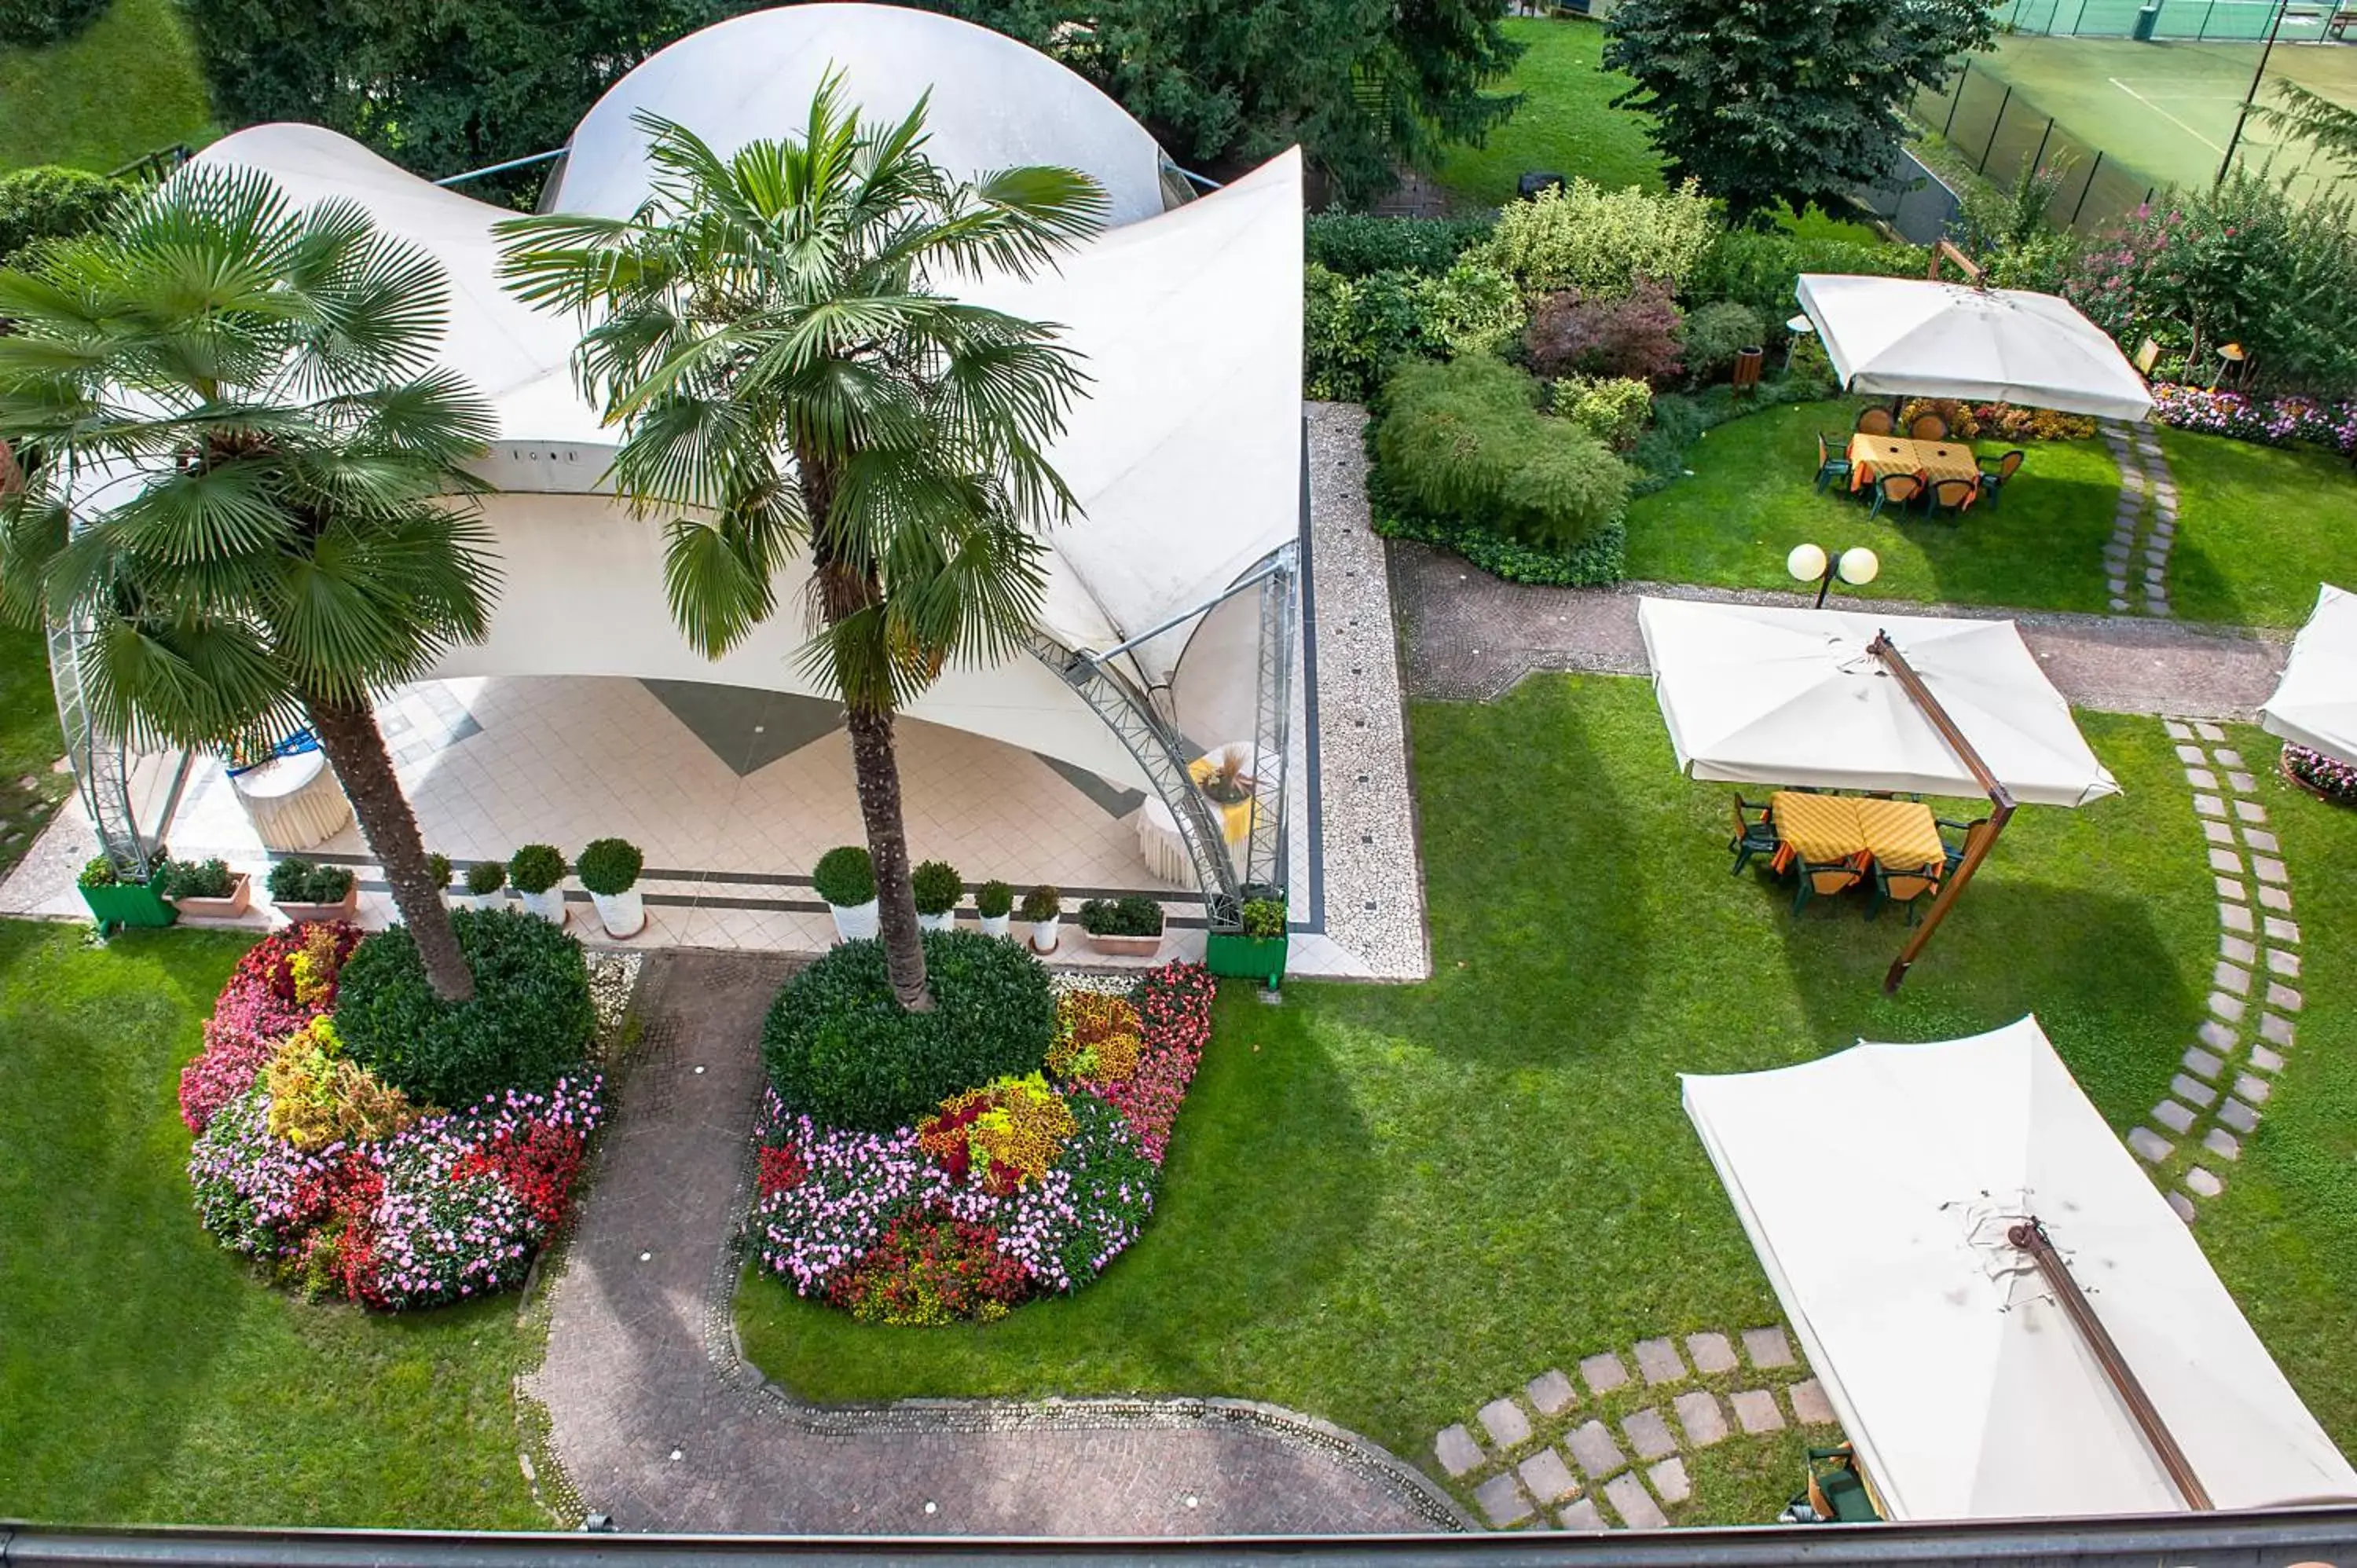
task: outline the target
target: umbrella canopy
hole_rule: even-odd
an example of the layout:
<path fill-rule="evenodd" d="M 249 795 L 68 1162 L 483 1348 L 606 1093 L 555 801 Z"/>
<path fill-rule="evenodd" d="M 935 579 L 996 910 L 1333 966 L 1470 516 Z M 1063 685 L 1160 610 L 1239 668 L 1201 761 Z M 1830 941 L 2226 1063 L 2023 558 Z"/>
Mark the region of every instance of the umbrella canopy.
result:
<path fill-rule="evenodd" d="M 1795 294 L 1816 329 L 1845 389 L 1860 392 L 2008 403 L 2138 422 L 2147 416 L 2153 401 L 2144 381 L 2109 337 L 2068 302 L 2055 295 L 1927 280 L 1839 274 L 1802 274 Z"/>
<path fill-rule="evenodd" d="M 2216 1507 L 2230 1509 L 2357 1498 L 2357 1475 L 2290 1387 L 2180 1221 L 2072 1078 L 2033 1017 L 1982 1036 L 1932 1045 L 1868 1044 L 1782 1071 L 1682 1078 L 1684 1101 L 1811 1363 L 1892 1518 L 1956 1520 L 2179 1510 L 2188 1508 L 2083 1335 L 2006 1231 L 2035 1214 Z"/>
<path fill-rule="evenodd" d="M 2266 731 L 2357 767 L 2357 596 L 2332 585 L 2323 585 L 2310 619 L 2297 637 L 2278 687 L 2260 710 Z"/>
<path fill-rule="evenodd" d="M 2009 621 L 1900 617 L 1646 597 L 1639 618 L 1657 696 L 1682 770 L 1696 779 L 1968 796 L 1984 792 L 1969 768 L 1885 666 L 1867 650 L 1878 632 L 1887 634 L 1997 777 L 2019 801 L 2074 807 L 2120 789 L 2077 730 L 2070 711 Z"/>

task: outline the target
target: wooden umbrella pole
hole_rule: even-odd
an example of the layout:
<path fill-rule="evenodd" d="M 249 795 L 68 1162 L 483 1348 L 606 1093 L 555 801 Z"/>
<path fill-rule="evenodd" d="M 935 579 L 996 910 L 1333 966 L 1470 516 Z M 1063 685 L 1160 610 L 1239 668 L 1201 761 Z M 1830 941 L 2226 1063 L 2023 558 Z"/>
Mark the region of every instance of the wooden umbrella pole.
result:
<path fill-rule="evenodd" d="M 1993 803 L 1988 832 L 1971 834 L 1955 874 L 1943 879 L 1930 910 L 1888 972 L 1883 985 L 1887 994 L 1895 994 L 1910 969 L 1994 844 L 2016 809 L 2017 802 L 1885 632 L 1879 632 L 1867 650 L 1886 667 L 1964 763 Z"/>
<path fill-rule="evenodd" d="M 2029 1255 L 2072 1323 L 2090 1348 L 2172 1481 L 2191 1509 L 2208 1511 L 2216 1506 L 2123 1353 L 2095 1313 L 2038 1219 L 2034 1216 L 2009 1228 L 2007 1242 Z"/>

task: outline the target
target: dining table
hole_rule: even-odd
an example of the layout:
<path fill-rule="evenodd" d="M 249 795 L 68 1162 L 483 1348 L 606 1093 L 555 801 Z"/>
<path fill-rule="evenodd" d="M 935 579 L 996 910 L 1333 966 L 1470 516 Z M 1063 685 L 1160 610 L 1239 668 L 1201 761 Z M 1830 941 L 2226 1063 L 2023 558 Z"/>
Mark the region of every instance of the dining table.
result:
<path fill-rule="evenodd" d="M 1968 445 L 1952 441 L 1919 441 L 1892 435 L 1872 435 L 1861 432 L 1853 435 L 1846 452 L 1850 463 L 1849 486 L 1853 492 L 1870 485 L 1880 476 L 1891 474 L 1921 474 L 1929 484 L 1953 479 L 1972 480 L 1977 491 L 1980 472 L 1975 453 Z"/>
<path fill-rule="evenodd" d="M 1770 815 L 1781 844 L 1773 864 L 1780 872 L 1789 867 L 1794 856 L 1816 865 L 1880 864 L 1887 871 L 1922 872 L 1943 865 L 1945 852 L 1932 809 L 1921 802 L 1875 797 L 1858 797 L 1787 790 L 1770 795 Z"/>

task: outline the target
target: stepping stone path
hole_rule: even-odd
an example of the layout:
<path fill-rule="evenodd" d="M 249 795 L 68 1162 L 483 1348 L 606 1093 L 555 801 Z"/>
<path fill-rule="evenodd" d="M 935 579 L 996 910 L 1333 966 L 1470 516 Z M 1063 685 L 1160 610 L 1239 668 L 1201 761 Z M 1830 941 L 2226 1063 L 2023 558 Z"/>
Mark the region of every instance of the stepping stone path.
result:
<path fill-rule="evenodd" d="M 2104 550 L 2109 608 L 2116 614 L 2136 611 L 2162 618 L 2172 614 L 2168 594 L 2168 564 L 2173 547 L 2178 514 L 2178 494 L 2168 459 L 2156 437 L 2105 421 L 2098 430 L 2120 472 L 2122 482 L 2114 531 Z"/>
<path fill-rule="evenodd" d="M 2164 720 L 2184 769 L 2217 878 L 2221 938 L 2209 1006 L 2214 1016 L 2201 1026 L 2169 1092 L 2126 1138 L 2129 1147 L 2151 1165 L 2174 1210 L 2190 1224 L 2200 1214 L 2197 1201 L 2219 1197 L 2245 1139 L 2256 1131 L 2297 1036 L 2295 1018 L 2305 1000 L 2297 986 L 2301 962 L 2290 878 L 2245 760 L 2219 725 L 2201 720 Z"/>
<path fill-rule="evenodd" d="M 1715 1331 L 1646 1338 L 1622 1350 L 1601 1351 L 1540 1372 L 1513 1392 L 1491 1401 L 1436 1435 L 1431 1460 L 1470 1514 L 1499 1529 L 1552 1528 L 1574 1531 L 1669 1528 L 1697 1490 L 1697 1475 L 1714 1466 L 1746 1466 L 1745 1446 L 1801 1427 L 1812 1444 L 1836 1442 L 1835 1418 L 1820 1384 L 1800 1359 L 1784 1328 L 1771 1325 L 1734 1333 Z"/>

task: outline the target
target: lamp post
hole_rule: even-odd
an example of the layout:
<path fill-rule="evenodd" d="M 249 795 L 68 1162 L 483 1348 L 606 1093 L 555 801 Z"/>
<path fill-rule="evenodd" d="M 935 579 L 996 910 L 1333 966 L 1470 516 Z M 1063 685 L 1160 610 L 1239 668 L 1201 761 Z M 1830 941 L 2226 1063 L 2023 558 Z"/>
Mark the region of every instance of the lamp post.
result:
<path fill-rule="evenodd" d="M 1786 564 L 1789 574 L 1797 581 L 1817 583 L 1818 591 L 1814 607 L 1824 608 L 1830 587 L 1836 577 L 1853 586 L 1866 586 L 1878 577 L 1879 566 L 1878 556 L 1870 549 L 1860 545 L 1846 550 L 1836 558 L 1829 557 L 1826 551 L 1813 542 L 1796 545 L 1788 554 Z"/>

